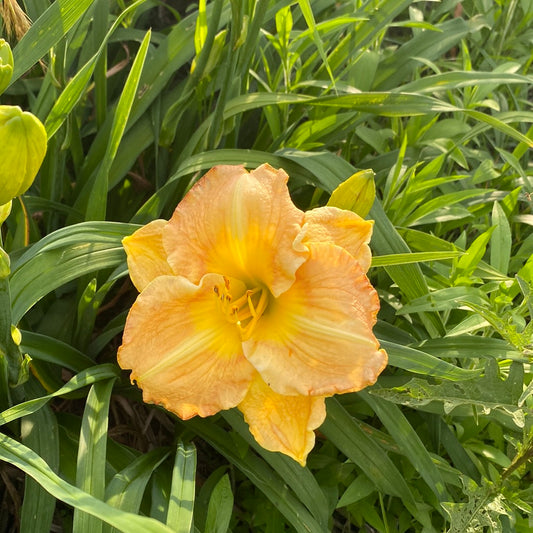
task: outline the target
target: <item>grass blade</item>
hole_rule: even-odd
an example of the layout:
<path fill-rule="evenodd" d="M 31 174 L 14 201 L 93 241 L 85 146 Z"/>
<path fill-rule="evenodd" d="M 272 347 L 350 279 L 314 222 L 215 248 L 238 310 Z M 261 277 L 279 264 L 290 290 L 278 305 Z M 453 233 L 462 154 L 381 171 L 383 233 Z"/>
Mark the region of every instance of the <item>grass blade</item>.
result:
<path fill-rule="evenodd" d="M 12 84 L 55 46 L 84 14 L 94 0 L 56 0 L 35 22 L 13 50 L 14 62 L 14 71 L 10 84 Z"/>
<path fill-rule="evenodd" d="M 55 497 L 76 508 L 101 519 L 125 533 L 173 533 L 173 530 L 153 519 L 128 513 L 117 509 L 105 503 L 75 486 L 68 483 L 55 474 L 45 461 L 30 449 L 0 432 L 0 459 L 9 463 L 19 468 L 34 479 L 46 490 Z"/>
<path fill-rule="evenodd" d="M 140 456 L 113 477 L 106 488 L 106 503 L 118 509 L 138 514 L 146 486 L 153 472 L 168 456 L 168 451 L 163 448 L 157 448 Z M 117 530 L 106 523 L 103 527 L 103 533 L 115 533 Z"/>
<path fill-rule="evenodd" d="M 86 184 L 77 203 L 79 207 L 86 203 L 85 216 L 86 220 L 104 220 L 106 214 L 109 172 L 126 127 L 131 110 L 137 91 L 141 74 L 147 54 L 152 31 L 148 30 L 142 42 L 134 61 L 115 111 L 109 140 L 104 157 L 95 177 Z"/>
<path fill-rule="evenodd" d="M 110 398 L 115 379 L 112 379 L 95 383 L 92 387 L 87 398 L 82 423 L 79 442 L 76 477 L 76 483 L 78 487 L 103 501 L 105 494 L 105 474 L 107 439 L 108 415 Z M 102 522 L 99 518 L 75 508 L 74 512 L 73 531 L 84 531 L 97 533 L 102 532 Z"/>
<path fill-rule="evenodd" d="M 379 398 L 374 397 L 366 391 L 361 391 L 359 394 L 369 405 L 381 420 L 388 431 L 402 451 L 409 459 L 413 465 L 440 501 L 448 501 L 450 497 L 445 485 L 444 481 L 427 450 L 416 432 L 402 412 L 399 407 Z"/>
<path fill-rule="evenodd" d="M 193 526 L 193 514 L 195 494 L 196 454 L 196 449 L 193 444 L 184 444 L 180 442 L 177 447 L 173 470 L 172 481 L 167 514 L 166 524 L 178 533 L 191 533 Z"/>
<path fill-rule="evenodd" d="M 69 380 L 63 387 L 52 393 L 42 397 L 29 400 L 18 404 L 0 413 L 0 425 L 8 423 L 12 421 L 28 415 L 37 411 L 49 402 L 52 398 L 57 397 L 96 383 L 102 380 L 116 379 L 118 370 L 116 366 L 108 364 L 94 366 L 81 372 Z"/>

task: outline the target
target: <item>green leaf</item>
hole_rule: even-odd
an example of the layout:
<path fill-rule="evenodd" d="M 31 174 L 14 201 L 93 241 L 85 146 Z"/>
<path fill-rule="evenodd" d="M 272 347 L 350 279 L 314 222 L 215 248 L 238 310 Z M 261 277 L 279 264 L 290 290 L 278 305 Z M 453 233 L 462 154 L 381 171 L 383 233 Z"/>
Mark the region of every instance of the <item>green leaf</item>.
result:
<path fill-rule="evenodd" d="M 399 497 L 408 508 L 414 510 L 415 506 L 414 497 L 409 486 L 400 472 L 388 456 L 377 443 L 366 433 L 361 428 L 336 399 L 330 397 L 327 401 L 327 408 L 328 416 L 319 430 L 340 450 L 352 461 L 356 464 L 367 477 L 372 480 L 377 489 L 387 494 Z"/>
<path fill-rule="evenodd" d="M 480 486 L 465 476 L 461 479 L 463 483 L 463 492 L 467 498 L 467 502 L 451 502 L 443 503 L 443 507 L 449 517 L 450 523 L 449 533 L 477 533 L 481 531 L 504 531 L 501 519 L 505 516 L 512 517 L 504 495 L 489 481 L 485 478 Z"/>
<path fill-rule="evenodd" d="M 77 204 L 82 205 L 86 203 L 85 216 L 86 220 L 101 220 L 105 219 L 107 203 L 107 196 L 109 185 L 109 173 L 120 143 L 124 134 L 133 103 L 136 96 L 141 74 L 148 50 L 152 31 L 148 30 L 140 46 L 127 79 L 115 110 L 108 144 L 101 164 L 93 180 L 89 181 L 84 188 Z"/>
<path fill-rule="evenodd" d="M 435 251 L 433 252 L 419 252 L 399 254 L 394 254 L 375 256 L 372 259 L 372 267 L 382 267 L 423 262 L 439 261 L 448 259 L 452 259 L 461 256 L 464 252 L 456 251 Z"/>
<path fill-rule="evenodd" d="M 298 0 L 298 3 L 308 26 L 312 33 L 314 43 L 317 48 L 323 63 L 325 66 L 333 86 L 335 89 L 335 79 L 328 61 L 328 58 L 325 52 L 323 43 L 317 28 L 311 4 L 309 0 Z"/>
<path fill-rule="evenodd" d="M 0 425 L 7 423 L 37 411 L 49 402 L 52 398 L 60 396 L 98 382 L 102 380 L 109 380 L 117 377 L 118 371 L 116 366 L 108 364 L 94 366 L 81 372 L 69 380 L 63 387 L 52 393 L 42 397 L 29 400 L 18 404 L 0 413 Z"/>
<path fill-rule="evenodd" d="M 103 502 L 91 495 L 63 480 L 51 470 L 47 463 L 34 452 L 6 435 L 0 433 L 0 458 L 25 472 L 38 482 L 46 490 L 56 498 L 75 508 L 100 518 L 125 533 L 172 533 L 173 530 L 153 519 L 121 511 Z"/>
<path fill-rule="evenodd" d="M 503 209 L 496 201 L 493 206 L 492 215 L 492 224 L 495 228 L 491 236 L 490 243 L 490 264 L 495 268 L 504 274 L 507 274 L 511 255 L 512 236 L 509 222 Z"/>
<path fill-rule="evenodd" d="M 493 226 L 484 232 L 475 239 L 466 251 L 464 255 L 458 260 L 455 276 L 456 280 L 459 276 L 468 277 L 473 272 L 480 262 L 485 254 L 486 248 L 496 227 Z"/>
<path fill-rule="evenodd" d="M 394 440 L 440 501 L 447 501 L 451 498 L 446 488 L 444 480 L 434 463 L 432 458 L 415 430 L 401 411 L 397 406 L 379 398 L 373 397 L 366 391 L 361 391 L 359 394 L 369 405 L 380 419 Z"/>
<path fill-rule="evenodd" d="M 76 485 L 83 490 L 103 501 L 105 494 L 105 474 L 107 443 L 108 417 L 110 399 L 115 377 L 109 380 L 96 382 L 90 389 L 85 406 L 81 427 L 77 459 L 76 478 Z M 81 531 L 102 532 L 103 523 L 100 518 L 84 512 L 78 509 L 74 509 L 73 529 Z"/>
<path fill-rule="evenodd" d="M 521 393 L 523 374 L 523 366 L 519 363 L 514 363 L 514 370 L 505 381 L 499 378 L 497 363 L 490 358 L 487 363 L 485 376 L 467 381 L 453 383 L 447 381 L 435 384 L 420 378 L 413 378 L 404 385 L 388 389 L 382 388 L 373 388 L 370 393 L 389 401 L 415 408 L 423 408 L 432 402 L 442 405 L 444 413 L 449 414 L 457 408 L 462 408 L 463 415 L 473 416 L 472 408 L 484 415 L 490 415 L 493 411 L 500 412 L 513 424 L 518 428 L 523 428 L 525 424 L 525 412 L 517 406 L 520 394 L 517 394 L 517 387 Z"/>
<path fill-rule="evenodd" d="M 14 70 L 11 85 L 17 80 L 63 38 L 73 26 L 85 13 L 92 4 L 94 0 L 56 0 L 33 24 L 28 31 L 13 50 L 14 62 Z"/>
<path fill-rule="evenodd" d="M 460 287 L 449 287 L 437 290 L 425 296 L 411 300 L 411 301 L 398 310 L 398 314 L 405 314 L 429 311 L 442 311 L 459 308 L 464 306 L 464 302 L 471 302 L 477 304 L 487 304 L 488 302 L 486 295 L 481 289 L 470 287 L 458 286 Z"/>
<path fill-rule="evenodd" d="M 105 495 L 106 503 L 118 509 L 138 514 L 146 486 L 153 472 L 166 458 L 169 452 L 164 448 L 159 447 L 141 455 L 113 477 L 106 488 Z M 115 533 L 117 530 L 106 523 L 103 527 L 103 533 Z"/>
<path fill-rule="evenodd" d="M 250 432 L 248 426 L 240 413 L 236 410 L 230 410 L 224 413 L 224 417 L 246 442 L 260 454 L 285 482 L 287 486 L 291 488 L 300 500 L 309 510 L 320 525 L 326 527 L 328 520 L 328 504 L 324 493 L 316 479 L 308 468 L 303 468 L 292 459 L 280 453 L 269 452 L 259 445 Z"/>
<path fill-rule="evenodd" d="M 124 237 L 131 234 L 139 226 L 109 222 L 79 224 L 62 228 L 47 236 L 31 247 L 15 262 L 10 282 L 12 298 L 13 314 L 12 320 L 16 324 L 31 307 L 47 294 L 61 286 L 88 273 L 125 264 L 125 255 L 121 242 Z"/>
<path fill-rule="evenodd" d="M 451 364 L 425 352 L 417 349 L 388 341 L 382 340 L 381 345 L 386 351 L 389 357 L 389 365 L 409 371 L 418 374 L 432 376 L 452 381 L 464 381 L 480 375 L 482 369 L 465 369 Z"/>
<path fill-rule="evenodd" d="M 512 84 L 531 84 L 531 77 L 513 73 L 470 71 L 451 71 L 424 77 L 408 83 L 398 88 L 402 92 L 427 93 L 434 93 L 437 91 L 445 91 L 452 90 L 464 87 L 488 85 L 494 86 Z"/>
<path fill-rule="evenodd" d="M 234 500 L 229 477 L 226 473 L 221 478 L 213 489 L 209 503 L 206 521 L 205 533 L 227 533 L 232 515 Z"/>
<path fill-rule="evenodd" d="M 21 435 L 23 443 L 46 460 L 53 470 L 57 472 L 59 465 L 59 440 L 57 420 L 53 412 L 47 405 L 39 410 L 21 419 Z M 56 499 L 49 494 L 34 480 L 28 476 L 25 481 L 23 502 L 20 517 L 20 532 L 25 533 L 50 533 L 56 504 Z M 25 385 L 25 391 L 33 396 L 41 394 L 42 389 L 35 381 L 30 379 Z"/>
<path fill-rule="evenodd" d="M 94 361 L 81 352 L 69 345 L 63 342 L 48 336 L 22 330 L 21 352 L 30 354 L 31 358 L 49 362 L 74 371 L 79 372 L 94 365 Z"/>
<path fill-rule="evenodd" d="M 138 0 L 120 13 L 102 41 L 97 51 L 76 73 L 63 90 L 55 102 L 53 107 L 46 119 L 45 124 L 46 131 L 49 139 L 54 135 L 64 122 L 75 106 L 81 99 L 93 73 L 99 59 L 106 47 L 107 43 L 110 38 L 126 17 L 147 0 Z"/>
<path fill-rule="evenodd" d="M 243 453 L 242 450 L 247 448 L 245 442 L 237 435 L 232 435 L 233 439 L 229 439 L 226 431 L 207 420 L 196 417 L 187 421 L 186 426 L 205 440 L 228 460 L 243 472 L 258 489 L 262 491 L 265 495 L 295 529 L 299 533 L 324 533 L 324 528 L 318 523 L 307 509 L 287 486 L 283 479 L 269 465 L 250 450 Z"/>
<path fill-rule="evenodd" d="M 177 447 L 172 477 L 172 481 L 167 514 L 166 524 L 172 527 L 176 533 L 188 533 L 192 531 L 193 525 L 193 514 L 195 494 L 196 454 L 196 447 L 192 444 L 184 444 L 180 442 Z"/>
<path fill-rule="evenodd" d="M 340 508 L 357 502 L 365 498 L 373 492 L 376 491 L 376 486 L 366 475 L 362 474 L 355 478 L 352 483 L 345 490 L 338 502 L 336 508 Z"/>

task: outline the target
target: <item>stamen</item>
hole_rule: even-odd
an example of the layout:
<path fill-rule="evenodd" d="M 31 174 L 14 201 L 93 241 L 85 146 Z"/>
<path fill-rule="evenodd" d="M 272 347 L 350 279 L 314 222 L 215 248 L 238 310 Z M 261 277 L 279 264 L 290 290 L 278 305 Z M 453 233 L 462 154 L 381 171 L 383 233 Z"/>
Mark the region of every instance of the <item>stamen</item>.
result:
<path fill-rule="evenodd" d="M 258 287 L 246 290 L 240 297 L 234 301 L 231 292 L 231 284 L 230 279 L 224 277 L 224 288 L 217 285 L 213 286 L 213 291 L 216 295 L 219 309 L 225 316 L 228 321 L 237 325 L 241 333 L 242 340 L 247 340 L 251 335 L 258 321 L 267 308 L 269 299 L 269 293 L 266 288 Z"/>

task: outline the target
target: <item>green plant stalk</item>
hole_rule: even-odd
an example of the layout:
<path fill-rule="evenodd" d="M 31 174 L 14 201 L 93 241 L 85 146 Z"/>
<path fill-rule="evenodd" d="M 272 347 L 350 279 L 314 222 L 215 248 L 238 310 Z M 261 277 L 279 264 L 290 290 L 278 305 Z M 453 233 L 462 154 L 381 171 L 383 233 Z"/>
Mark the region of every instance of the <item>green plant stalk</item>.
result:
<path fill-rule="evenodd" d="M 502 473 L 502 481 L 508 478 L 514 471 L 518 469 L 522 466 L 528 463 L 528 461 L 533 460 L 533 438 L 532 436 L 525 445 L 520 453 L 516 455 L 509 467 Z"/>

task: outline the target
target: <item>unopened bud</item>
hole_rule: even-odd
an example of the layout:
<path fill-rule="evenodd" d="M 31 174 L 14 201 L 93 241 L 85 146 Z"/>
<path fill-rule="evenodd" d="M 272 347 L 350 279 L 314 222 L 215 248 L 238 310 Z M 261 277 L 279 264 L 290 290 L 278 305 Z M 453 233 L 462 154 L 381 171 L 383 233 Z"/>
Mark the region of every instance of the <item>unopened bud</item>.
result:
<path fill-rule="evenodd" d="M 0 280 L 7 279 L 10 273 L 10 260 L 9 256 L 1 246 L 0 249 Z"/>
<path fill-rule="evenodd" d="M 9 215 L 11 211 L 12 206 L 12 202 L 10 201 L 5 204 L 1 205 L 0 206 L 0 225 L 6 220 Z"/>
<path fill-rule="evenodd" d="M 44 158 L 47 146 L 47 136 L 44 126 L 33 114 L 23 111 L 17 106 L 0 106 L 0 205 L 7 203 L 13 198 L 22 194 L 28 189 L 34 180 Z"/>
<path fill-rule="evenodd" d="M 368 214 L 374 202 L 375 196 L 374 172 L 368 169 L 360 171 L 354 174 L 336 188 L 333 192 L 327 204 L 327 205 L 354 212 L 363 218 Z"/>
<path fill-rule="evenodd" d="M 0 39 L 0 93 L 4 92 L 10 83 L 13 71 L 13 57 L 11 49 L 8 43 L 4 39 Z"/>

